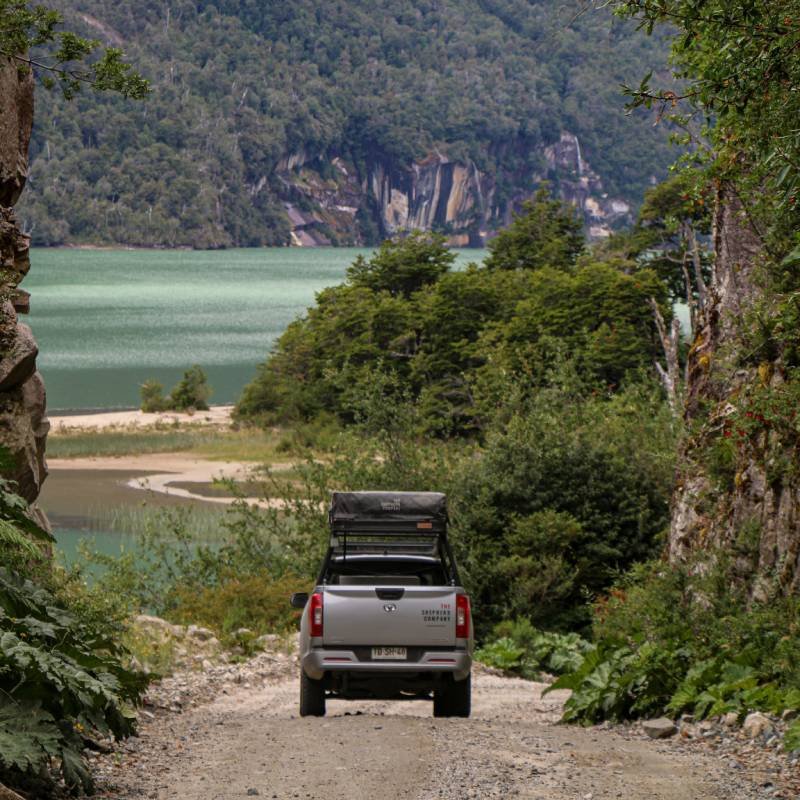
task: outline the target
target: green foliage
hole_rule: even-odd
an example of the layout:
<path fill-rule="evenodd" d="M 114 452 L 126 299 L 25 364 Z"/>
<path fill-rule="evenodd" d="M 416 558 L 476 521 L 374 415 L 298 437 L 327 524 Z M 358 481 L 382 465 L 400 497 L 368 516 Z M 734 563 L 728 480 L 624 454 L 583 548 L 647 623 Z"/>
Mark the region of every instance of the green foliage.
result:
<path fill-rule="evenodd" d="M 178 411 L 197 410 L 208 410 L 208 400 L 212 391 L 207 382 L 207 377 L 203 369 L 197 364 L 185 371 L 182 378 L 171 391 L 169 399 L 169 407 Z"/>
<path fill-rule="evenodd" d="M 795 720 L 788 728 L 784 736 L 784 747 L 787 751 L 796 753 L 796 752 L 800 751 L 800 720 Z"/>
<path fill-rule="evenodd" d="M 617 238 L 617 244 L 622 246 L 626 257 L 633 258 L 653 269 L 668 288 L 670 300 L 674 303 L 691 301 L 698 304 L 702 299 L 696 269 L 706 286 L 711 282 L 711 253 L 707 238 L 711 230 L 711 216 L 714 200 L 711 184 L 705 174 L 696 169 L 684 169 L 646 192 L 635 228 L 631 231 L 621 233 Z"/>
<path fill-rule="evenodd" d="M 480 662 L 488 666 L 508 672 L 515 672 L 521 669 L 525 652 L 523 648 L 519 646 L 509 637 L 501 637 L 479 648 L 475 653 L 475 658 Z"/>
<path fill-rule="evenodd" d="M 170 618 L 175 622 L 208 626 L 219 633 L 225 641 L 240 644 L 236 639 L 236 631 L 245 627 L 257 635 L 267 633 L 286 633 L 296 630 L 299 612 L 291 608 L 287 600 L 292 592 L 301 590 L 309 581 L 290 571 L 277 578 L 264 570 L 242 576 L 232 574 L 220 576 L 220 580 L 213 585 L 200 588 L 195 584 L 180 583 L 172 587 L 169 601 L 171 605 Z"/>
<path fill-rule="evenodd" d="M 488 269 L 503 269 L 507 270 L 526 269 L 533 270 L 545 267 L 569 271 L 574 265 L 585 244 L 582 221 L 578 219 L 574 209 L 565 206 L 557 200 L 552 199 L 547 189 L 543 188 L 536 193 L 534 200 L 525 202 L 520 213 L 508 228 L 502 231 L 489 244 L 490 253 L 485 263 Z"/>
<path fill-rule="evenodd" d="M 565 720 L 591 723 L 606 719 L 622 719 L 663 713 L 678 714 L 689 711 L 699 719 L 734 711 L 741 716 L 755 709 L 777 714 L 800 705 L 800 648 L 797 637 L 800 602 L 797 598 L 774 598 L 766 603 L 753 603 L 732 579 L 731 564 L 718 553 L 707 564 L 675 568 L 659 562 L 637 567 L 595 605 L 595 639 L 599 645 L 576 671 L 558 680 L 552 689 L 567 688 L 574 691 L 566 706 Z"/>
<path fill-rule="evenodd" d="M 386 291 L 393 297 L 399 296 L 408 299 L 416 292 L 436 282 L 451 268 L 456 256 L 446 248 L 444 236 L 415 232 L 404 238 L 385 241 L 369 260 L 359 255 L 347 271 L 347 279 L 352 285 L 365 287 L 376 293 Z"/>
<path fill-rule="evenodd" d="M 676 431 L 675 424 L 656 388 L 644 383 L 609 397 L 576 380 L 568 369 L 551 376 L 552 383 L 525 400 L 489 432 L 480 458 L 473 461 L 461 476 L 453 506 L 454 535 L 462 568 L 468 576 L 481 625 L 516 615 L 529 617 L 534 624 L 557 629 L 577 629 L 589 621 L 584 599 L 610 586 L 619 571 L 657 552 L 668 518 Z"/>
<path fill-rule="evenodd" d="M 672 63 L 683 88 L 676 92 L 674 85 L 663 89 L 650 87 L 651 72 L 637 88 L 629 88 L 633 106 L 646 105 L 680 113 L 683 105 L 688 104 L 687 112 L 698 111 L 707 122 L 716 172 L 721 176 L 742 180 L 747 186 L 748 202 L 761 207 L 764 222 L 775 231 L 785 225 L 796 229 L 797 192 L 800 188 L 799 169 L 800 137 L 795 123 L 800 109 L 796 88 L 800 82 L 800 25 L 800 4 L 795 0 L 766 0 L 732 3 L 722 0 L 701 3 L 696 0 L 620 0 L 616 4 L 620 14 L 635 17 L 649 33 L 659 24 L 679 29 L 672 42 Z M 762 191 L 766 182 L 773 191 Z"/>
<path fill-rule="evenodd" d="M 45 555 L 45 546 L 49 546 L 54 540 L 53 536 L 41 526 L 31 512 L 28 503 L 16 493 L 16 483 L 0 475 L 0 564 L 15 569 L 23 569 L 28 565 L 43 562 Z M 0 446 L 0 469 L 8 471 L 10 463 L 8 451 Z"/>
<path fill-rule="evenodd" d="M 142 412 L 157 412 L 171 410 L 181 411 L 200 410 L 207 410 L 212 390 L 207 381 L 207 375 L 199 365 L 195 365 L 184 372 L 183 377 L 173 388 L 168 397 L 163 397 L 163 386 L 156 380 L 146 380 L 140 387 L 141 407 Z"/>
<path fill-rule="evenodd" d="M 371 259 L 359 258 L 348 273 L 348 283 L 319 292 L 315 306 L 288 327 L 239 399 L 236 416 L 269 424 L 308 420 L 323 412 L 336 415 L 344 422 L 352 422 L 351 398 L 362 394 L 377 381 L 396 381 L 421 405 L 423 430 L 442 436 L 471 434 L 485 427 L 499 392 L 505 392 L 511 375 L 534 385 L 543 382 L 559 351 L 568 352 L 584 378 L 618 387 L 633 370 L 650 367 L 660 351 L 648 299 L 666 300 L 664 287 L 650 269 L 626 272 L 609 263 L 587 260 L 570 272 L 546 265 L 536 270 L 513 270 L 470 267 L 461 273 L 448 271 L 452 258 L 438 238 L 419 235 L 385 243 Z M 539 204 L 567 218 L 571 214 L 555 201 L 542 200 L 528 212 L 537 218 Z M 519 217 L 509 230 L 527 226 L 527 217 Z"/>
<path fill-rule="evenodd" d="M 649 41 L 604 9 L 575 16 L 571 2 L 503 0 L 430 3 L 419 0 L 383 0 L 378 11 L 368 0 L 329 4 L 308 0 L 282 4 L 218 0 L 125 3 L 87 0 L 78 7 L 67 0 L 51 0 L 71 29 L 88 37 L 101 37 L 92 19 L 104 25 L 103 34 L 125 49 L 154 87 L 145 106 L 133 108 L 120 98 L 78 96 L 73 105 L 58 102 L 39 105 L 31 150 L 33 177 L 17 209 L 37 245 L 89 242 L 201 247 L 285 245 L 291 233 L 283 201 L 297 201 L 286 181 L 326 196 L 334 187 L 349 195 L 370 174 L 390 176 L 391 187 L 405 187 L 412 159 L 445 156 L 485 172 L 493 184 L 500 223 L 544 176 L 553 180 L 542 152 L 568 130 L 580 138 L 583 152 L 611 196 L 638 203 L 653 174 L 660 178 L 674 157 L 664 127 L 654 127 L 643 113 L 633 120 L 623 113 L 619 84 L 632 81 L 667 50 L 663 39 Z M 376 199 L 364 199 L 346 236 L 376 243 L 380 234 Z M 349 179 L 333 163 L 337 155 L 346 165 Z M 284 161 L 292 155 L 303 162 L 290 170 Z"/>
<path fill-rule="evenodd" d="M 763 683 L 754 667 L 746 663 L 748 654 L 736 661 L 729 661 L 719 657 L 695 663 L 689 670 L 668 704 L 667 710 L 674 713 L 690 711 L 698 718 L 712 717 L 731 712 L 742 714 L 754 709 L 779 714 L 786 709 L 796 709 L 800 704 L 800 691 L 796 689 L 781 690 L 775 683 Z"/>
<path fill-rule="evenodd" d="M 67 787 L 73 791 L 92 790 L 91 777 L 83 759 L 83 735 L 121 738 L 134 732 L 132 708 L 139 699 L 148 679 L 124 668 L 119 661 L 124 654 L 119 645 L 82 617 L 68 610 L 48 590 L 0 568 L 0 687 L 5 700 L 0 713 L 0 775 L 7 784 L 17 786 L 45 774 L 44 768 L 57 761 Z"/>
<path fill-rule="evenodd" d="M 575 670 L 582 664 L 585 654 L 592 650 L 592 645 L 575 633 L 566 634 L 537 630 L 527 619 L 519 618 L 513 621 L 504 621 L 494 627 L 489 642 L 476 652 L 476 658 L 489 666 L 518 674 L 528 679 L 540 679 L 543 673 L 558 675 Z"/>
<path fill-rule="evenodd" d="M 96 90 L 116 92 L 126 98 L 142 99 L 150 90 L 148 81 L 142 77 L 127 63 L 122 60 L 124 54 L 117 48 L 107 48 L 100 51 L 99 58 L 89 61 L 101 45 L 98 41 L 85 38 L 70 31 L 56 30 L 64 19 L 58 11 L 41 5 L 33 5 L 27 0 L 0 0 L 0 18 L 3 22 L 0 32 L 0 54 L 15 61 L 21 70 L 33 70 L 48 88 L 57 84 L 64 99 L 71 99 L 80 91 L 83 84 L 87 84 Z"/>
<path fill-rule="evenodd" d="M 168 401 L 163 395 L 163 387 L 161 383 L 155 380 L 149 379 L 140 386 L 141 408 L 143 412 L 150 413 L 163 411 L 167 409 Z"/>
<path fill-rule="evenodd" d="M 601 646 L 587 654 L 578 670 L 561 677 L 546 690 L 569 689 L 573 692 L 565 704 L 564 721 L 591 724 L 607 719 L 617 721 L 660 713 L 669 700 L 685 664 L 685 654 L 679 651 L 661 649 L 647 642 L 634 651 L 626 647 L 612 648 Z"/>

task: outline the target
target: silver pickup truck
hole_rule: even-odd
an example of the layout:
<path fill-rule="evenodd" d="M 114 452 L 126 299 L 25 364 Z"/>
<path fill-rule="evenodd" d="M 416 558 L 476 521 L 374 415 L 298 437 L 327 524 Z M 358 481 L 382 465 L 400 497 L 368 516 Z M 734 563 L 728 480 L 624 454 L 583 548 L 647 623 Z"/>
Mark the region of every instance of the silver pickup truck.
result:
<path fill-rule="evenodd" d="M 293 594 L 292 606 L 303 609 L 300 638 L 300 716 L 324 716 L 327 696 L 345 699 L 433 699 L 433 716 L 469 716 L 471 700 L 472 624 L 469 599 L 461 585 L 447 536 L 446 496 L 438 493 L 385 492 L 334 492 L 330 511 L 331 541 L 313 592 Z"/>

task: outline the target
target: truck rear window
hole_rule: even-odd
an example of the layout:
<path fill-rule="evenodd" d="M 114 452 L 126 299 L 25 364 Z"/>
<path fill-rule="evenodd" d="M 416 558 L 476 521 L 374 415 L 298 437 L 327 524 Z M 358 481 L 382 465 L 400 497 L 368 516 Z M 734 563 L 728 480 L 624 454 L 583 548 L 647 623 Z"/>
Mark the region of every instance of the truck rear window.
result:
<path fill-rule="evenodd" d="M 327 579 L 328 584 L 341 585 L 421 586 L 446 586 L 449 582 L 440 563 L 429 561 L 423 563 L 415 562 L 406 562 L 392 559 L 390 563 L 382 563 L 378 561 L 363 561 L 354 559 L 330 564 Z"/>

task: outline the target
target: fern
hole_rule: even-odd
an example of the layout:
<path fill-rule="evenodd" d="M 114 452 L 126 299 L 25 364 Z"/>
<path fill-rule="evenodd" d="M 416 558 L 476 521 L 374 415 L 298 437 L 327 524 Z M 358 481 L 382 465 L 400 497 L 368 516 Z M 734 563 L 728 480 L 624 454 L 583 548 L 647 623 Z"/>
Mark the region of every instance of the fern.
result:
<path fill-rule="evenodd" d="M 28 558 L 37 559 L 41 558 L 43 554 L 41 547 L 26 534 L 21 532 L 15 525 L 5 519 L 0 519 L 0 549 L 7 550 L 9 549 L 17 551 Z"/>

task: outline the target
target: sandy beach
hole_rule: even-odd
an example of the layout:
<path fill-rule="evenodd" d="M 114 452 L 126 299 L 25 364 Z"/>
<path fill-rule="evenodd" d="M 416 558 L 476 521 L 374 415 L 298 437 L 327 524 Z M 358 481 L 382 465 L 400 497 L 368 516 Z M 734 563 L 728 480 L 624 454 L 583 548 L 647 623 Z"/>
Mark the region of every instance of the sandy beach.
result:
<path fill-rule="evenodd" d="M 258 466 L 252 462 L 214 460 L 191 454 L 179 453 L 148 453 L 112 456 L 92 456 L 69 458 L 48 458 L 48 465 L 51 475 L 51 484 L 59 476 L 73 475 L 96 476 L 95 480 L 113 479 L 120 488 L 142 492 L 152 492 L 169 497 L 215 504 L 230 504 L 234 499 L 227 495 L 209 491 L 215 480 L 233 480 L 245 485 L 254 478 Z M 52 436 L 108 431 L 143 431 L 168 427 L 204 427 L 224 429 L 231 424 L 232 405 L 222 405 L 190 414 L 174 412 L 144 413 L 139 410 L 132 410 L 50 416 Z M 249 497 L 247 502 L 261 506 L 268 504 L 263 498 Z M 275 465 L 279 469 L 292 465 Z"/>
<path fill-rule="evenodd" d="M 139 410 L 129 410 L 68 415 L 49 415 L 52 433 L 82 430 L 136 429 L 177 425 L 224 427 L 230 424 L 234 405 L 218 405 L 204 411 L 197 411 L 191 414 L 171 411 L 152 413 L 146 413 Z"/>

